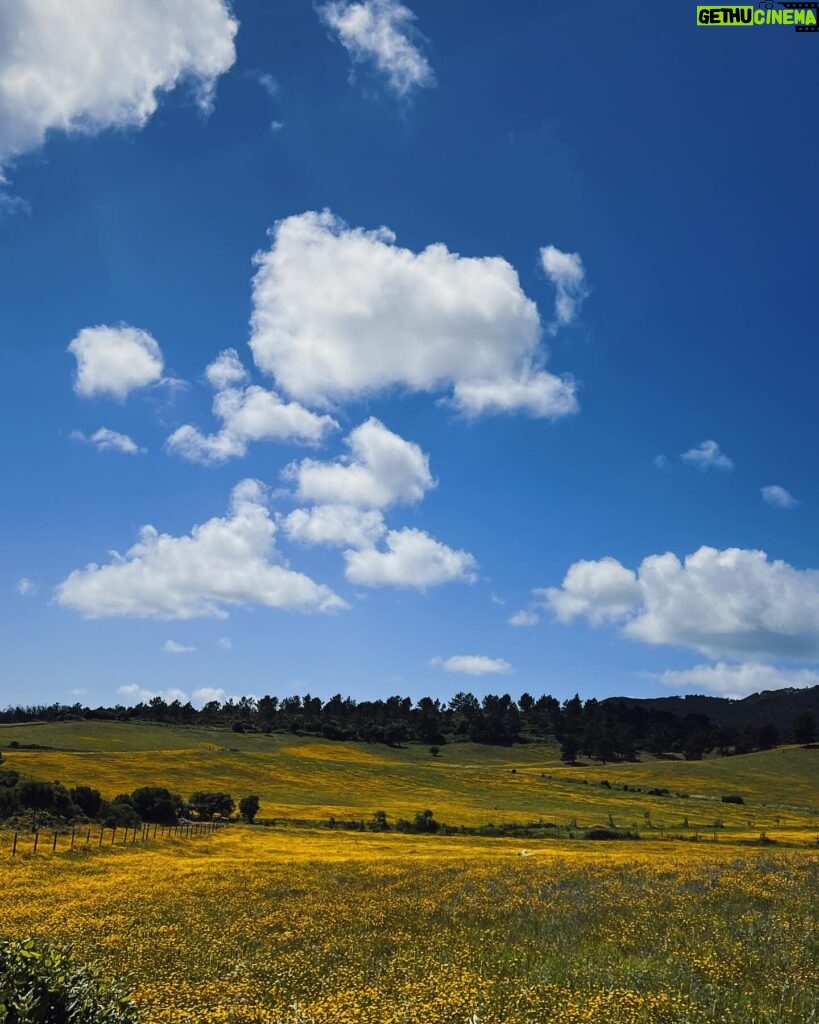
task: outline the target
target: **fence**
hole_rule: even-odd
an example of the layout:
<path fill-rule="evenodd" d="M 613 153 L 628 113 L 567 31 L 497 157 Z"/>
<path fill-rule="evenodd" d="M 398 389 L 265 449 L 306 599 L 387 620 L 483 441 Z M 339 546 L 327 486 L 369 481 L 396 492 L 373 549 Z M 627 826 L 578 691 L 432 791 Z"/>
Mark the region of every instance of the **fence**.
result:
<path fill-rule="evenodd" d="M 36 830 L 32 833 L 14 831 L 9 843 L 1 843 L 0 848 L 10 846 L 10 857 L 26 854 L 54 854 L 73 850 L 134 845 L 165 838 L 189 839 L 212 834 L 224 826 L 223 822 L 202 822 L 166 826 L 155 824 L 144 824 L 137 827 L 93 827 L 75 828 L 70 831 L 48 830 Z"/>

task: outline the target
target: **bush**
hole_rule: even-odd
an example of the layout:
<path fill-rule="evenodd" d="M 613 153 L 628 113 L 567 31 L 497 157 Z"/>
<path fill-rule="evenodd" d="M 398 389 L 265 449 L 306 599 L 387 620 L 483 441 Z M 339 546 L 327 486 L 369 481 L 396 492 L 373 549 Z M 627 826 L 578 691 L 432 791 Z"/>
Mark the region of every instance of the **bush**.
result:
<path fill-rule="evenodd" d="M 726 795 L 722 795 L 721 800 L 723 803 L 730 804 L 737 804 L 741 805 L 745 803 L 744 799 L 741 795 L 737 794 L 728 794 Z"/>
<path fill-rule="evenodd" d="M 93 971 L 72 962 L 70 950 L 29 939 L 18 942 L 0 940 L 0 1020 L 5 1024 L 136 1024 L 138 1018 L 136 1008 L 118 987 L 103 980 Z"/>
<path fill-rule="evenodd" d="M 603 827 L 597 827 L 585 831 L 585 838 L 591 840 L 633 840 L 639 838 L 637 834 L 629 831 L 615 829 Z"/>

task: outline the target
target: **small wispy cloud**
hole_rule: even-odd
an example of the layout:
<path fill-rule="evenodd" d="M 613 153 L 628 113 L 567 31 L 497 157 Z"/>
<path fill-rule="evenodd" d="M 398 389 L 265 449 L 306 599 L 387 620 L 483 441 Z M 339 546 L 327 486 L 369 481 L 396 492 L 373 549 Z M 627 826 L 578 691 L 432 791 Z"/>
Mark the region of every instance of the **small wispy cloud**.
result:
<path fill-rule="evenodd" d="M 682 461 L 702 471 L 713 469 L 727 472 L 733 470 L 734 462 L 724 454 L 716 441 L 710 439 L 702 442 L 698 445 L 680 455 Z"/>
<path fill-rule="evenodd" d="M 70 439 L 93 445 L 100 452 L 111 451 L 132 455 L 145 454 L 147 449 L 139 445 L 129 436 L 102 426 L 93 434 L 87 437 L 81 430 L 73 430 L 70 435 Z"/>
<path fill-rule="evenodd" d="M 551 244 L 540 249 L 540 257 L 543 270 L 556 289 L 555 312 L 557 326 L 565 326 L 571 323 L 577 315 L 582 301 L 588 294 L 583 263 L 579 254 L 563 252 Z"/>
<path fill-rule="evenodd" d="M 799 503 L 787 489 L 779 485 L 771 485 L 761 488 L 762 499 L 770 506 L 781 509 L 791 509 L 797 507 Z"/>
<path fill-rule="evenodd" d="M 21 577 L 15 586 L 16 591 L 20 597 L 34 597 L 38 592 L 38 587 L 36 583 L 27 577 Z"/>
<path fill-rule="evenodd" d="M 415 14 L 397 0 L 362 0 L 356 3 L 345 0 L 333 0 L 317 7 L 319 15 L 328 27 L 334 31 L 354 63 L 370 63 L 385 76 L 389 88 L 399 97 L 406 98 L 415 88 L 435 86 L 436 82 L 432 67 L 413 40 L 419 36 L 414 28 Z"/>
<path fill-rule="evenodd" d="M 434 667 L 441 667 L 445 672 L 466 674 L 476 676 L 495 674 L 510 674 L 513 670 L 512 665 L 506 660 L 499 658 L 493 658 L 483 655 L 458 655 L 443 659 L 439 657 L 433 658 L 430 664 Z"/>
<path fill-rule="evenodd" d="M 537 613 L 531 610 L 521 609 L 513 614 L 507 621 L 510 625 L 517 627 L 529 627 L 537 625 L 540 621 Z"/>
<path fill-rule="evenodd" d="M 169 639 L 165 641 L 162 649 L 164 653 L 177 654 L 181 654 L 192 653 L 197 649 L 193 646 L 184 645 Z"/>

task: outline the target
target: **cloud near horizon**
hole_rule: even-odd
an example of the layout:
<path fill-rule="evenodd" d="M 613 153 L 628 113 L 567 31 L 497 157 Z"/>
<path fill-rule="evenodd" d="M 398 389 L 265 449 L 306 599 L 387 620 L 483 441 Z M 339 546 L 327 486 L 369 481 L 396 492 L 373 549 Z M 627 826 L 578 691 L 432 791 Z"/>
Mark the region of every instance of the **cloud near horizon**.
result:
<path fill-rule="evenodd" d="M 561 586 L 534 592 L 562 623 L 583 617 L 592 625 L 616 624 L 626 638 L 653 645 L 666 645 L 692 649 L 716 659 L 732 657 L 755 662 L 783 658 L 805 659 L 819 656 L 819 570 L 799 570 L 781 560 L 770 560 L 764 551 L 734 548 L 719 550 L 704 546 L 681 561 L 672 553 L 646 557 L 636 571 L 627 568 L 614 558 L 577 562 L 569 568 Z"/>
<path fill-rule="evenodd" d="M 727 698 L 740 699 L 754 693 L 790 688 L 808 688 L 819 685 L 819 670 L 809 669 L 784 669 L 772 665 L 749 662 L 741 664 L 729 664 L 719 662 L 712 665 L 700 665 L 684 670 L 668 670 L 651 677 L 665 685 L 676 689 L 689 688 L 697 692 L 706 691 Z"/>
<path fill-rule="evenodd" d="M 513 671 L 512 665 L 504 659 L 498 658 L 493 658 L 483 655 L 457 655 L 444 659 L 439 657 L 433 658 L 430 664 L 434 667 L 439 667 L 450 673 L 468 674 L 473 676 L 494 675 L 507 675 Z"/>

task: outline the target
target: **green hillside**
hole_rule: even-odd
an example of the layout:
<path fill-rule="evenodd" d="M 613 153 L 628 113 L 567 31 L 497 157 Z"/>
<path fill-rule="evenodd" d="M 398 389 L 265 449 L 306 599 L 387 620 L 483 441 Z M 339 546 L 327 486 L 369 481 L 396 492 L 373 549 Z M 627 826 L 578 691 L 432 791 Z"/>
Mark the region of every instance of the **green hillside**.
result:
<path fill-rule="evenodd" d="M 420 743 L 401 747 L 333 742 L 283 734 L 266 735 L 157 725 L 90 721 L 0 727 L 0 745 L 8 765 L 35 777 L 60 780 L 64 785 L 93 784 L 108 797 L 148 784 L 163 785 L 184 795 L 198 789 L 227 790 L 237 797 L 253 792 L 261 797 L 263 817 L 316 822 L 368 818 L 379 808 L 391 817 L 408 816 L 429 807 L 441 821 L 466 826 L 541 820 L 567 829 L 609 824 L 646 831 L 713 832 L 715 822 L 723 822 L 722 834 L 757 835 L 762 831 L 805 836 L 819 825 L 819 749 L 788 747 L 741 756 L 694 761 L 645 759 L 637 763 L 561 765 L 556 746 L 547 743 L 497 747 L 464 743 L 446 744 L 436 758 Z M 740 794 L 745 804 L 723 804 L 722 795 Z M 40 749 L 24 749 L 23 744 L 38 744 Z"/>

